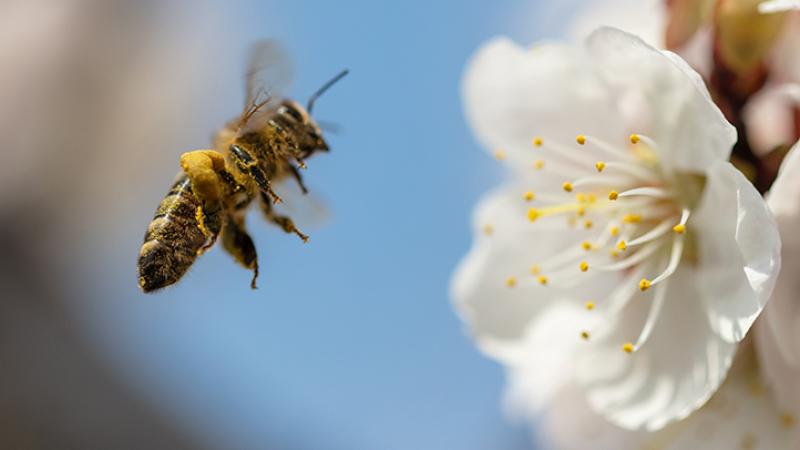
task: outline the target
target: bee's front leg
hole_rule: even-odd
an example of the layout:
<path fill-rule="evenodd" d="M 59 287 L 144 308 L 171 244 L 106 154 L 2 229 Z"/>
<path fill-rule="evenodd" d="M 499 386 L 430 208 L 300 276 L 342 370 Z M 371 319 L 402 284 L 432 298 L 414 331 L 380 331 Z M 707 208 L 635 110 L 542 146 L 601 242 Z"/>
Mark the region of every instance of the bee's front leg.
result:
<path fill-rule="evenodd" d="M 263 170 L 259 166 L 257 161 L 247 149 L 237 143 L 230 146 L 230 153 L 234 159 L 237 167 L 240 171 L 250 176 L 256 183 L 259 187 L 261 191 L 267 193 L 272 199 L 273 203 L 281 203 L 282 199 L 272 190 L 270 182 Z"/>
<path fill-rule="evenodd" d="M 304 241 L 308 243 L 309 237 L 300 231 L 295 225 L 290 217 L 283 215 L 276 214 L 268 198 L 262 193 L 260 205 L 263 212 L 268 220 L 282 228 L 287 233 L 294 233 Z"/>

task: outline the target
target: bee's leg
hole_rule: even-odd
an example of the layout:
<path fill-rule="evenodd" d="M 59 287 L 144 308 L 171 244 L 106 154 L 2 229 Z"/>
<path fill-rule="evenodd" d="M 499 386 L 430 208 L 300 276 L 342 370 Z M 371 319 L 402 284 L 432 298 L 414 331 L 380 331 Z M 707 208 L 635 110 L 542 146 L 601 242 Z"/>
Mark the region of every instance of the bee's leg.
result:
<path fill-rule="evenodd" d="M 282 228 L 287 233 L 293 233 L 300 237 L 304 242 L 308 242 L 309 237 L 300 231 L 295 225 L 291 218 L 287 216 L 281 215 L 275 213 L 268 198 L 262 193 L 260 205 L 267 219 L 268 220 Z"/>
<path fill-rule="evenodd" d="M 307 167 L 305 163 L 303 155 L 295 138 L 282 127 L 276 124 L 275 128 L 279 145 L 287 149 L 291 152 L 293 157 L 301 169 L 306 169 Z"/>
<path fill-rule="evenodd" d="M 229 217 L 222 231 L 222 240 L 223 248 L 238 262 L 243 266 L 253 271 L 253 277 L 251 283 L 251 288 L 256 290 L 256 281 L 259 273 L 259 269 L 256 250 L 252 239 L 244 228 L 243 219 L 236 219 Z"/>
<path fill-rule="evenodd" d="M 266 192 L 271 197 L 273 202 L 277 204 L 282 202 L 281 198 L 272 190 L 270 182 L 263 170 L 259 166 L 257 161 L 250 153 L 247 149 L 240 145 L 233 143 L 230 147 L 230 152 L 234 159 L 239 170 L 249 175 L 257 184 L 262 192 Z"/>
<path fill-rule="evenodd" d="M 223 226 L 225 216 L 223 213 L 223 206 L 221 201 L 203 201 L 201 206 L 197 207 L 195 214 L 197 225 L 200 230 L 206 238 L 206 243 L 197 251 L 198 255 L 203 253 L 213 246 Z"/>
<path fill-rule="evenodd" d="M 182 154 L 180 160 L 180 165 L 192 182 L 193 191 L 198 198 L 203 201 L 218 201 L 222 198 L 224 190 L 219 173 L 225 171 L 225 163 L 223 155 L 213 150 L 197 150 Z"/>
<path fill-rule="evenodd" d="M 307 194 L 308 190 L 303 181 L 301 174 L 299 170 L 296 166 L 289 164 L 290 172 L 298 184 L 303 194 Z"/>

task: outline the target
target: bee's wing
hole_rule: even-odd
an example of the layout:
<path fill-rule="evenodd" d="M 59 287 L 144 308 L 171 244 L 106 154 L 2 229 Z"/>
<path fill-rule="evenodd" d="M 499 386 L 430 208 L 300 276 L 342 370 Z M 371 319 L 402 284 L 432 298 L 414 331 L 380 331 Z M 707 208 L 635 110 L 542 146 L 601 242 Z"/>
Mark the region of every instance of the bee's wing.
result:
<path fill-rule="evenodd" d="M 277 40 L 262 40 L 253 44 L 249 56 L 245 78 L 246 97 L 245 108 L 245 113 L 259 104 L 264 103 L 258 110 L 269 110 L 273 103 L 279 102 L 290 88 L 293 78 L 294 72 L 292 60 L 283 46 Z"/>
<path fill-rule="evenodd" d="M 285 214 L 291 217 L 300 229 L 311 229 L 318 228 L 328 222 L 332 215 L 324 199 L 317 195 L 313 189 L 308 193 L 303 193 L 296 182 L 291 179 L 284 179 L 274 185 L 274 189 L 283 201 L 277 207 L 281 214 Z"/>

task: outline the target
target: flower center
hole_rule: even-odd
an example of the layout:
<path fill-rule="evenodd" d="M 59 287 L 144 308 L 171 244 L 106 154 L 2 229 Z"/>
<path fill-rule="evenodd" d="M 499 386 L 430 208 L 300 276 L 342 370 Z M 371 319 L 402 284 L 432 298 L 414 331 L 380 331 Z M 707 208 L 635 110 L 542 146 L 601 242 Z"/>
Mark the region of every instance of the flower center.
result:
<path fill-rule="evenodd" d="M 611 314 L 618 313 L 637 292 L 652 294 L 652 302 L 638 338 L 620 344 L 624 352 L 633 353 L 646 342 L 658 318 L 665 296 L 667 283 L 685 257 L 691 210 L 702 189 L 691 189 L 698 184 L 685 177 L 671 173 L 658 162 L 658 144 L 650 137 L 632 133 L 626 146 L 616 146 L 591 136 L 578 135 L 575 139 L 581 150 L 538 137 L 532 140 L 533 147 L 542 154 L 533 163 L 533 169 L 551 169 L 553 173 L 568 178 L 562 184 L 539 192 L 529 191 L 522 193 L 522 200 L 530 204 L 526 218 L 534 223 L 562 216 L 575 232 L 575 239 L 551 256 L 535 262 L 528 271 L 533 277 L 528 283 L 532 285 L 570 287 L 586 282 L 585 273 L 596 271 L 619 273 L 624 281 L 605 299 L 586 301 L 585 306 L 588 311 L 604 310 Z M 512 276 L 505 280 L 508 287 L 515 287 L 523 283 L 523 278 Z M 583 329 L 578 335 L 585 340 L 590 339 L 594 331 Z"/>

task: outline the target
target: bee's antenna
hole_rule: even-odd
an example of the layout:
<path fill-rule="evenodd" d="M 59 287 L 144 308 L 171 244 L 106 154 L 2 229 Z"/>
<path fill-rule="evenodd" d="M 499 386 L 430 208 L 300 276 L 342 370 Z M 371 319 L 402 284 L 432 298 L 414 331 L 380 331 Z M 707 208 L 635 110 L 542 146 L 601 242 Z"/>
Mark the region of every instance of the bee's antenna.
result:
<path fill-rule="evenodd" d="M 345 69 L 330 80 L 326 83 L 320 88 L 309 98 L 307 106 L 307 113 L 311 114 L 314 103 L 319 97 L 333 85 L 340 80 L 349 73 L 349 69 Z"/>

